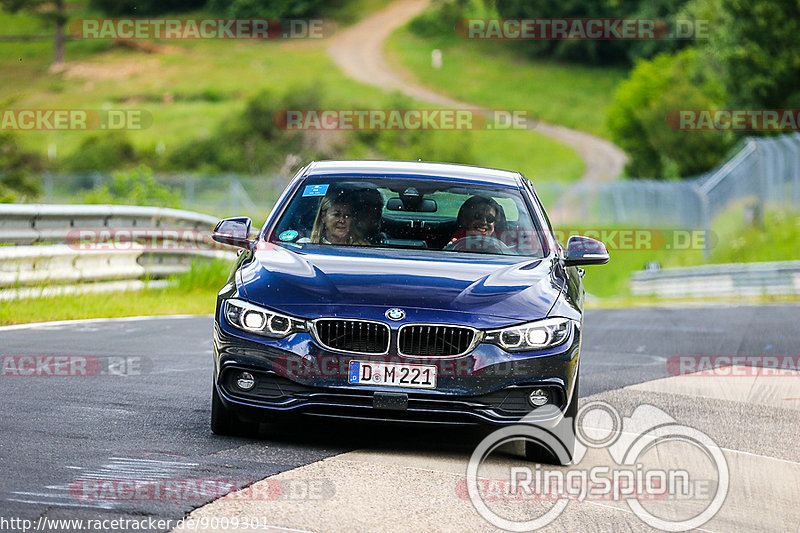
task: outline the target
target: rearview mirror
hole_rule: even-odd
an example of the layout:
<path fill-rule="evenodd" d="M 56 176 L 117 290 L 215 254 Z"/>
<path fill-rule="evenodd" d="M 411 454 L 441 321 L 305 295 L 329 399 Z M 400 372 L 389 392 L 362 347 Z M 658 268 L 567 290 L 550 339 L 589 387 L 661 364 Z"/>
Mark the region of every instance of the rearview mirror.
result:
<path fill-rule="evenodd" d="M 250 250 L 252 249 L 255 241 L 249 240 L 251 224 L 251 219 L 247 217 L 237 217 L 224 219 L 218 222 L 212 233 L 212 239 L 217 242 Z"/>
<path fill-rule="evenodd" d="M 564 263 L 567 267 L 572 266 L 595 265 L 604 264 L 609 261 L 610 257 L 606 248 L 602 242 L 588 237 L 578 235 L 569 237 Z"/>
<path fill-rule="evenodd" d="M 391 211 L 404 211 L 429 213 L 437 211 L 437 204 L 435 200 L 431 199 L 423 199 L 417 203 L 405 203 L 399 198 L 390 198 L 387 203 L 386 210 Z"/>

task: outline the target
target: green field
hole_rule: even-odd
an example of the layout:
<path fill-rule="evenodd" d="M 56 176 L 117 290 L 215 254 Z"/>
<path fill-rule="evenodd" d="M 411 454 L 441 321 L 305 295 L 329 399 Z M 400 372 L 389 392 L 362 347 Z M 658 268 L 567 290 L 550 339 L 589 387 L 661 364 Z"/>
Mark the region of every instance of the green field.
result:
<path fill-rule="evenodd" d="M 148 288 L 138 291 L 133 291 L 106 293 L 87 293 L 83 294 L 21 299 L 5 301 L 0 306 L 0 325 L 43 321 L 152 315 L 181 314 L 213 314 L 218 290 L 225 284 L 232 265 L 229 261 L 216 260 L 210 263 L 194 264 L 188 272 L 171 277 L 168 288 Z"/>
<path fill-rule="evenodd" d="M 718 216 L 711 227 L 711 247 L 708 261 L 706 261 L 701 247 L 678 250 L 659 247 L 652 249 L 608 249 L 612 259 L 605 265 L 588 267 L 584 283 L 587 292 L 601 298 L 617 297 L 630 298 L 628 282 L 632 273 L 644 269 L 647 262 L 659 262 L 663 268 L 700 265 L 704 264 L 770 261 L 788 261 L 797 259 L 797 244 L 800 240 L 800 213 L 786 210 L 769 210 L 764 214 L 764 228 L 745 225 L 741 203 L 733 205 Z M 669 235 L 669 230 L 660 230 L 665 235 Z M 615 228 L 604 228 L 611 231 Z"/>
<path fill-rule="evenodd" d="M 497 41 L 473 41 L 462 39 L 453 33 L 426 40 L 415 35 L 406 27 L 394 33 L 387 45 L 388 51 L 397 63 L 415 75 L 422 84 L 461 100 L 501 110 L 523 110 L 545 122 L 561 125 L 609 138 L 605 120 L 616 87 L 627 75 L 626 69 L 563 64 L 551 61 L 526 59 L 511 50 L 508 43 Z M 431 63 L 432 49 L 441 49 L 443 57 L 442 69 L 433 69 Z"/>
<path fill-rule="evenodd" d="M 108 294 L 88 294 L 6 301 L 0 307 L 0 325 L 38 321 L 159 314 L 213 314 L 216 293 L 226 280 L 231 264 L 219 261 L 206 265 L 196 265 L 187 273 L 173 278 L 170 288 Z M 711 263 L 771 260 L 769 261 L 796 260 L 796 245 L 800 240 L 800 213 L 789 211 L 768 211 L 764 216 L 764 231 L 743 225 L 741 206 L 734 206 L 719 216 L 712 227 L 715 241 L 710 257 Z M 663 305 L 665 301 L 652 298 L 635 298 L 630 295 L 628 281 L 633 272 L 644 268 L 647 262 L 658 261 L 664 268 L 705 264 L 702 249 L 668 250 L 662 246 L 641 250 L 625 249 L 621 246 L 616 249 L 610 247 L 611 261 L 606 265 L 586 267 L 584 282 L 587 293 L 593 297 L 586 302 L 589 307 L 648 305 Z M 750 299 L 736 299 L 730 301 L 747 302 L 795 301 L 796 298 L 775 296 Z M 606 227 L 607 232 L 615 229 Z"/>
<path fill-rule="evenodd" d="M 153 123 L 148 129 L 126 132 L 137 149 L 151 153 L 162 143 L 167 152 L 192 139 L 209 137 L 220 123 L 240 113 L 247 99 L 267 89 L 277 97 L 295 89 L 313 86 L 321 88 L 325 105 L 334 108 L 390 108 L 398 98 L 379 89 L 352 81 L 339 71 L 327 55 L 326 40 L 309 39 L 288 42 L 222 41 L 189 41 L 149 42 L 147 51 L 135 43 L 69 40 L 65 47 L 66 64 L 56 70 L 51 70 L 52 45 L 50 41 L 20 42 L 0 42 L 0 108 L 35 109 L 136 109 L 152 115 Z M 469 133 L 441 131 L 428 135 L 435 144 L 470 142 L 469 159 L 466 163 L 519 170 L 527 175 L 556 180 L 573 180 L 583 174 L 584 164 L 573 150 L 541 135 L 529 132 L 476 130 Z M 86 137 L 98 132 L 72 131 L 24 131 L 17 134 L 20 145 L 44 155 L 54 146 L 58 161 L 76 150 Z M 30 15 L 0 13 L 0 33 L 41 33 L 49 31 Z M 356 145 L 351 156 L 375 158 L 382 155 Z M 384 4 L 386 0 L 362 0 L 367 9 L 361 15 Z M 430 108 L 434 106 L 412 101 L 413 107 Z M 89 16 L 87 12 L 75 10 L 72 17 Z M 334 139 L 338 132 L 321 132 Z"/>
<path fill-rule="evenodd" d="M 91 293 L 76 295 L 36 298 L 3 302 L 0 308 L 0 325 L 45 321 L 155 315 L 184 314 L 213 314 L 217 290 L 208 289 L 185 292 L 173 289 L 146 289 L 139 291 L 134 291 L 107 293 Z"/>

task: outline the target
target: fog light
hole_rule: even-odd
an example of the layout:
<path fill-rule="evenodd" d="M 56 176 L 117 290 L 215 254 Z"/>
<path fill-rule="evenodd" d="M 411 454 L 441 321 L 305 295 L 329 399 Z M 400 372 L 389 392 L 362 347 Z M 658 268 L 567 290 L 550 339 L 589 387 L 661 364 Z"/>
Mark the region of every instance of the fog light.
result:
<path fill-rule="evenodd" d="M 254 377 L 251 373 L 247 372 L 242 372 L 239 376 L 236 382 L 237 386 L 242 390 L 247 391 L 251 389 L 255 386 L 255 381 Z"/>
<path fill-rule="evenodd" d="M 542 389 L 536 389 L 531 392 L 528 398 L 530 404 L 535 407 L 539 407 L 547 404 L 550 400 L 548 393 Z"/>

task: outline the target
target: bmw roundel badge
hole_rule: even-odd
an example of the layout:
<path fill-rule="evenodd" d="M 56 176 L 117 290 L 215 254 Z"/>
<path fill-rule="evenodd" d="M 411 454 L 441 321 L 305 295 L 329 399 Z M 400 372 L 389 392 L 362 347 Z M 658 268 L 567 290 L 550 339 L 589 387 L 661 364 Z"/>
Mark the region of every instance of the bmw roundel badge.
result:
<path fill-rule="evenodd" d="M 389 319 L 394 321 L 398 321 L 403 319 L 406 315 L 405 311 L 401 309 L 397 308 L 391 308 L 386 311 L 385 316 Z"/>

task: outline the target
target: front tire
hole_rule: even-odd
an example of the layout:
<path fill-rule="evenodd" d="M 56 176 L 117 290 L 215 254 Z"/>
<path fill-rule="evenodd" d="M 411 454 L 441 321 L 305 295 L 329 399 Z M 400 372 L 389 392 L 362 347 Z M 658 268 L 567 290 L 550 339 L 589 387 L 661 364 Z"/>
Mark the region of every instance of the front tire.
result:
<path fill-rule="evenodd" d="M 575 442 L 576 438 L 575 425 L 578 411 L 579 389 L 579 371 L 575 379 L 573 394 L 571 401 L 564 413 L 564 417 L 555 428 L 550 432 L 563 444 L 567 454 L 566 460 L 559 459 L 559 455 L 552 450 L 536 442 L 528 440 L 525 441 L 525 458 L 532 462 L 556 465 L 566 465 L 570 463 L 574 455 Z"/>
<path fill-rule="evenodd" d="M 244 423 L 233 410 L 226 407 L 222 402 L 219 396 L 216 385 L 214 384 L 212 393 L 211 412 L 211 429 L 214 434 L 228 436 L 242 436 L 254 433 L 254 428 L 249 424 Z"/>

